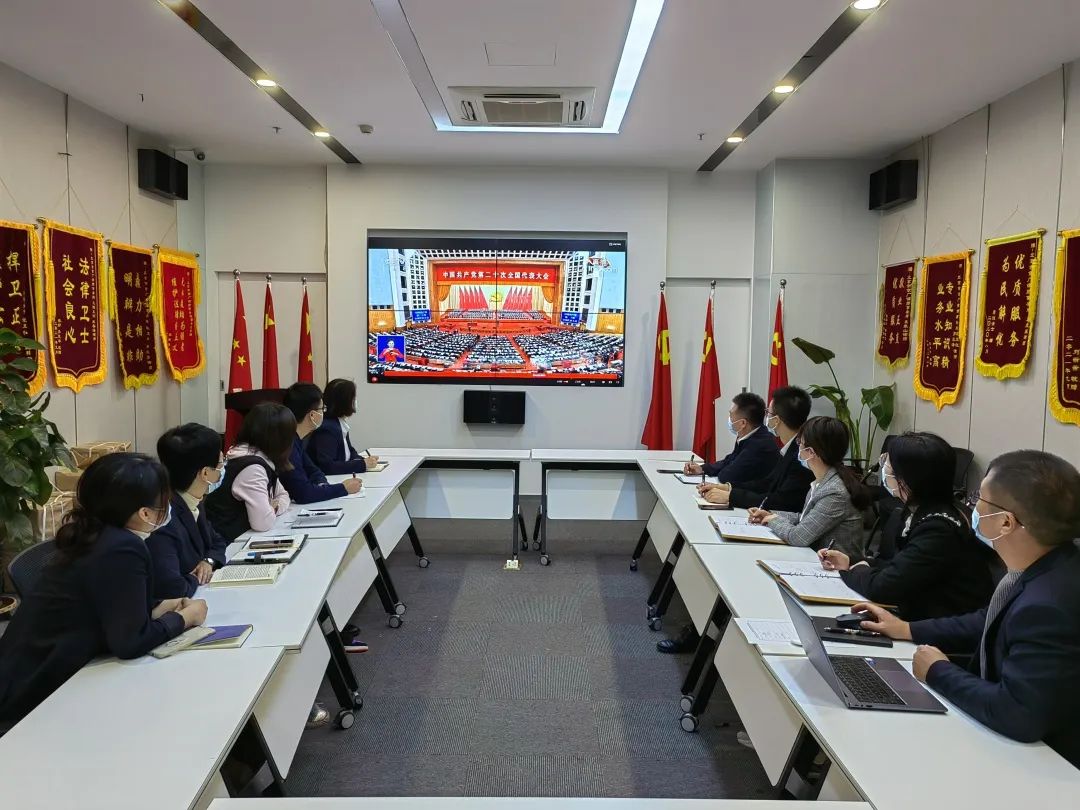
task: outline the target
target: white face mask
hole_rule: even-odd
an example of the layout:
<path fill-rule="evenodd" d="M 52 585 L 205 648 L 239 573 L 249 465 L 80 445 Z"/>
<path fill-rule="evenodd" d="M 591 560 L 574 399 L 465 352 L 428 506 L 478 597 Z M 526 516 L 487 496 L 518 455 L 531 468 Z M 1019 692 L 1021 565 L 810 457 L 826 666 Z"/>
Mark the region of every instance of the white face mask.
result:
<path fill-rule="evenodd" d="M 316 411 L 312 413 L 311 419 L 314 426 L 316 428 L 320 427 L 323 421 L 324 416 L 322 411 Z"/>
<path fill-rule="evenodd" d="M 151 527 L 148 531 L 130 530 L 145 541 L 150 534 L 162 528 L 170 522 L 172 516 L 171 501 L 167 506 L 165 516 L 161 522 L 157 524 L 152 523 L 143 519 L 144 522 Z"/>

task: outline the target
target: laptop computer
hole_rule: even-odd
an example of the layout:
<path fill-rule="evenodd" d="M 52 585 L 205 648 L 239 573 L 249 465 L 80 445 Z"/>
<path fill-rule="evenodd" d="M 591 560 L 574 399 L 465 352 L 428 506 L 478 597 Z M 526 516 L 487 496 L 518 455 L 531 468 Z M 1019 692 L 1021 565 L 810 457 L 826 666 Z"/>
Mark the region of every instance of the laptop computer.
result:
<path fill-rule="evenodd" d="M 804 650 L 817 671 L 849 708 L 894 711 L 944 713 L 948 710 L 908 672 L 899 661 L 892 659 L 828 654 L 811 617 L 796 597 L 782 587 L 778 586 Z"/>

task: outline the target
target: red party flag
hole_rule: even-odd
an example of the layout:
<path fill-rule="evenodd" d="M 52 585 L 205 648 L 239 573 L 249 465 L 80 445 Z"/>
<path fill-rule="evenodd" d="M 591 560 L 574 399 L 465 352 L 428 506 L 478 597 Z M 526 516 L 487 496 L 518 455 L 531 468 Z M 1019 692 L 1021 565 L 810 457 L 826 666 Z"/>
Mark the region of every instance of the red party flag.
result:
<path fill-rule="evenodd" d="M 235 310 L 228 389 L 229 393 L 251 390 L 252 380 L 245 312 L 240 282 L 238 278 L 235 283 Z M 228 410 L 226 416 L 225 447 L 229 448 L 234 443 L 244 417 L 236 411 Z"/>
<path fill-rule="evenodd" d="M 314 382 L 312 345 L 310 316 L 308 294 L 305 286 L 303 295 L 301 313 L 299 348 L 297 381 L 302 382 Z"/>
<path fill-rule="evenodd" d="M 788 377 L 786 361 L 786 353 L 783 329 L 783 310 L 784 290 L 781 288 L 777 303 L 774 327 L 771 344 L 770 357 L 770 368 L 768 388 L 769 398 L 776 389 L 788 386 Z"/>
<path fill-rule="evenodd" d="M 714 342 L 712 296 L 710 292 L 706 315 L 695 423 L 695 429 L 692 450 L 707 462 L 715 461 L 715 441 L 716 437 L 715 400 L 721 396 L 718 362 Z"/>
<path fill-rule="evenodd" d="M 268 276 L 265 290 L 263 332 L 263 356 L 262 389 L 275 389 L 280 387 L 278 368 L 278 358 L 276 338 L 276 325 L 272 295 L 271 286 Z"/>
<path fill-rule="evenodd" d="M 648 414 L 641 439 L 641 443 L 651 450 L 673 450 L 672 425 L 672 409 L 668 321 L 664 294 L 661 290 L 653 375 L 651 400 Z"/>

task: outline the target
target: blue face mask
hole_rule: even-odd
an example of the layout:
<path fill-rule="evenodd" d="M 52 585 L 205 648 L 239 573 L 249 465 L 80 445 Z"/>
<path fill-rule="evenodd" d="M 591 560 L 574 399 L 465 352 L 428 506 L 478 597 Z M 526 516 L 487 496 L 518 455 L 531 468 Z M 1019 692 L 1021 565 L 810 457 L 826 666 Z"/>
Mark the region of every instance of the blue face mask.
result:
<path fill-rule="evenodd" d="M 801 448 L 797 456 L 799 462 L 804 468 L 809 469 L 808 459 L 804 459 L 801 455 L 802 451 Z"/>
<path fill-rule="evenodd" d="M 224 477 L 224 465 L 215 469 L 218 473 L 217 481 L 208 482 L 208 487 L 206 493 L 207 496 L 220 487 Z"/>
<path fill-rule="evenodd" d="M 977 538 L 986 545 L 993 549 L 993 542 L 1003 536 L 1000 534 L 994 538 L 988 538 L 979 531 L 979 525 L 981 516 L 976 507 L 972 508 L 972 528 Z M 985 516 L 988 517 L 1004 513 L 1004 510 L 1000 510 Z"/>
<path fill-rule="evenodd" d="M 727 428 L 732 435 L 738 436 L 738 432 L 734 425 L 732 420 L 730 416 L 727 419 Z"/>

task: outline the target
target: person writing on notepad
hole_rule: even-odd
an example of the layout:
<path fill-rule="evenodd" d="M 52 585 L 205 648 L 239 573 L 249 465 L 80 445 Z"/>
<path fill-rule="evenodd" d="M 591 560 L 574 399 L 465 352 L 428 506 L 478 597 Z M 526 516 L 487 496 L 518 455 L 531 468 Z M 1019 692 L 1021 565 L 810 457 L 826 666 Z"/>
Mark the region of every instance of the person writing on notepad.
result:
<path fill-rule="evenodd" d="M 886 522 L 878 555 L 853 565 L 849 555 L 834 548 L 818 551 L 824 569 L 839 571 L 846 585 L 876 603 L 898 606 L 900 616 L 909 621 L 968 613 L 987 605 L 994 588 L 995 556 L 973 536 L 965 516 L 954 506 L 952 487 L 956 453 L 948 443 L 934 434 L 909 432 L 892 439 L 880 465 L 883 488 L 904 504 Z"/>
<path fill-rule="evenodd" d="M 295 434 L 289 458 L 289 469 L 282 471 L 281 479 L 293 502 L 304 504 L 342 497 L 358 492 L 362 486 L 360 479 L 352 478 L 338 484 L 328 484 L 325 475 L 305 451 L 304 442 L 323 422 L 324 412 L 322 391 L 315 384 L 298 382 L 290 386 L 285 393 L 284 404 L 292 413 L 296 422 Z"/>
<path fill-rule="evenodd" d="M 762 508 L 750 508 L 748 522 L 765 525 L 789 545 L 815 548 L 830 547 L 844 552 L 853 558 L 861 559 L 863 547 L 863 511 L 869 505 L 869 493 L 860 482 L 856 473 L 842 465 L 850 444 L 847 426 L 835 417 L 813 417 L 806 422 L 797 438 L 798 462 L 811 471 L 815 477 L 801 512 L 785 511 L 772 512 Z"/>
<path fill-rule="evenodd" d="M 759 506 L 765 501 L 772 510 L 798 511 L 803 506 L 811 483 L 814 479 L 812 472 L 799 463 L 796 436 L 809 415 L 812 403 L 809 394 L 801 388 L 791 386 L 775 389 L 766 412 L 764 424 L 767 431 L 781 443 L 780 458 L 766 477 L 735 483 L 706 483 L 698 486 L 699 494 L 706 500 L 712 503 L 740 508 Z"/>
<path fill-rule="evenodd" d="M 715 463 L 698 464 L 691 462 L 684 465 L 684 474 L 713 476 L 722 482 L 738 485 L 767 476 L 780 458 L 775 438 L 762 425 L 766 410 L 764 400 L 756 394 L 743 392 L 734 396 L 727 420 L 727 429 L 735 438 L 735 446 L 731 453 Z"/>
<path fill-rule="evenodd" d="M 324 418 L 308 439 L 307 452 L 318 468 L 326 475 L 337 474 L 361 473 L 375 468 L 378 463 L 378 456 L 357 453 L 350 440 L 350 428 L 347 418 L 356 413 L 356 386 L 353 381 L 339 378 L 329 381 L 323 393 L 325 411 Z"/>
<path fill-rule="evenodd" d="M 158 598 L 191 597 L 198 587 L 208 583 L 214 571 L 225 564 L 227 541 L 210 523 L 202 506 L 205 496 L 219 487 L 225 477 L 225 463 L 221 448 L 221 437 L 215 430 L 199 424 L 189 423 L 166 431 L 158 440 L 157 449 L 159 459 L 168 471 L 173 491 L 171 501 L 172 521 L 151 534 L 147 541 L 154 567 L 155 592 Z"/>
<path fill-rule="evenodd" d="M 153 567 L 145 542 L 150 533 L 170 522 L 169 479 L 165 468 L 151 457 L 133 453 L 106 454 L 89 465 L 78 482 L 76 507 L 67 515 L 55 538 L 55 554 L 44 567 L 0 640 L 0 729 L 18 722 L 94 658 L 104 654 L 126 659 L 141 657 L 189 628 L 204 623 L 207 611 L 204 600 L 177 599 L 155 600 Z"/>
<path fill-rule="evenodd" d="M 913 662 L 914 675 L 981 724 L 1018 742 L 1044 742 L 1080 769 L 1080 563 L 1080 473 L 1065 460 L 1043 451 L 1025 450 L 1006 453 L 992 461 L 978 491 L 970 499 L 973 528 L 979 540 L 993 548 L 1008 569 L 985 608 L 957 617 L 930 619 L 908 623 L 871 604 L 856 605 L 853 610 L 869 610 L 875 618 L 862 624 L 863 628 L 919 644 Z M 950 661 L 946 654 L 973 654 L 967 669 Z"/>

